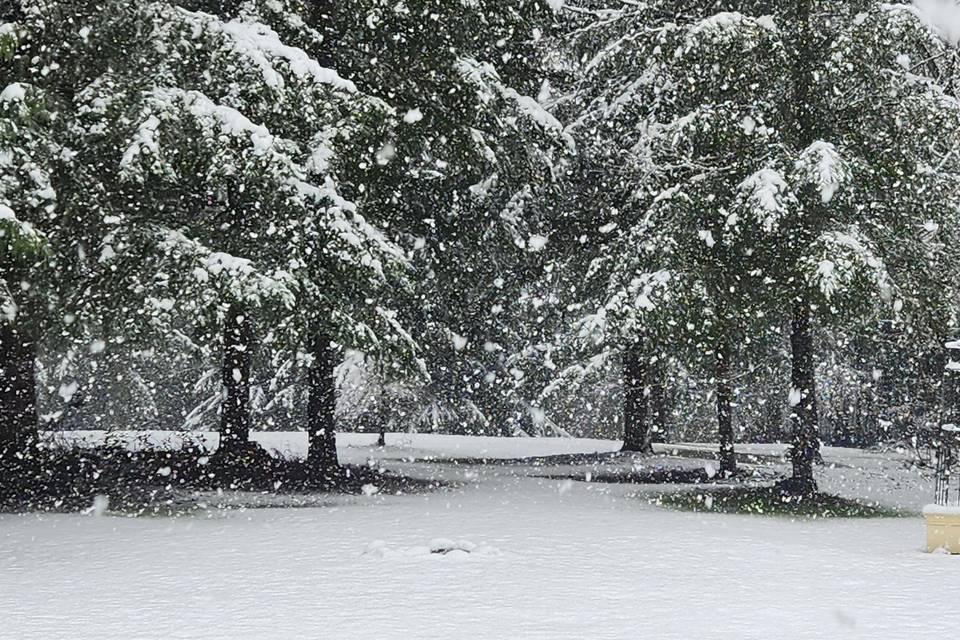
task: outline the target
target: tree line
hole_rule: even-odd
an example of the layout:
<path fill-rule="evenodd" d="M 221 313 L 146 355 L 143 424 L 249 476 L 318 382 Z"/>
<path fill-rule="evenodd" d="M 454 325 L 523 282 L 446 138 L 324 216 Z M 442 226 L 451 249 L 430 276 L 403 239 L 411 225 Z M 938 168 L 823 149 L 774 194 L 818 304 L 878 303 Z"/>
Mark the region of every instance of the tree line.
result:
<path fill-rule="evenodd" d="M 668 428 L 669 405 L 691 385 L 708 386 L 723 473 L 736 472 L 735 444 L 753 392 L 789 423 L 793 468 L 788 491 L 811 492 L 824 414 L 836 425 L 850 415 L 841 383 L 866 371 L 882 371 L 867 382 L 892 407 L 898 394 L 943 407 L 941 347 L 954 332 L 957 213 L 957 55 L 915 6 L 814 0 L 676 3 L 410 0 L 405 2 L 268 0 L 224 1 L 21 0 L 5 5 L 0 21 L 0 360 L 0 449 L 13 456 L 31 452 L 42 423 L 37 398 L 60 398 L 47 424 L 90 388 L 143 396 L 152 410 L 177 383 L 206 397 L 180 419 L 186 426 L 219 421 L 221 458 L 239 466 L 253 459 L 251 407 L 286 408 L 309 435 L 309 463 L 321 477 L 336 470 L 337 371 L 348 350 L 358 350 L 377 379 L 399 426 L 532 435 L 568 433 L 581 420 L 615 416 L 627 450 L 646 451 Z"/>

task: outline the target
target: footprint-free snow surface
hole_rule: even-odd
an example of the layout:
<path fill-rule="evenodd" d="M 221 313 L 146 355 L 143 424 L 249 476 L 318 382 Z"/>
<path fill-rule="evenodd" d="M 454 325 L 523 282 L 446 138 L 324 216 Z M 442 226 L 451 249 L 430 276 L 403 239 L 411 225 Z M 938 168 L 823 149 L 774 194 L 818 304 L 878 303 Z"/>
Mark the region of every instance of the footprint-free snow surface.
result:
<path fill-rule="evenodd" d="M 187 516 L 130 518 L 113 515 L 0 515 L 0 638 L 9 639 L 405 639 L 794 639 L 849 638 L 892 639 L 946 637 L 960 626 L 960 558 L 922 552 L 923 525 L 920 517 L 814 520 L 674 512 L 651 504 L 647 494 L 664 488 L 545 479 L 573 470 L 561 458 L 544 467 L 520 461 L 453 464 L 451 457 L 497 458 L 615 451 L 617 443 L 600 441 L 472 439 L 436 436 L 390 436 L 386 449 L 369 446 L 370 436 L 341 437 L 341 457 L 355 463 L 374 457 L 405 473 L 458 482 L 437 492 L 414 495 L 334 497 L 313 508 L 208 509 Z M 897 455 L 828 449 L 820 483 L 828 490 L 918 512 L 930 494 L 930 485 Z M 711 465 L 695 457 L 697 448 L 666 449 L 667 458 L 603 459 L 603 465 Z M 759 465 L 769 472 L 782 471 L 778 446 L 756 448 Z M 291 435 L 275 448 L 297 454 L 297 436 Z"/>

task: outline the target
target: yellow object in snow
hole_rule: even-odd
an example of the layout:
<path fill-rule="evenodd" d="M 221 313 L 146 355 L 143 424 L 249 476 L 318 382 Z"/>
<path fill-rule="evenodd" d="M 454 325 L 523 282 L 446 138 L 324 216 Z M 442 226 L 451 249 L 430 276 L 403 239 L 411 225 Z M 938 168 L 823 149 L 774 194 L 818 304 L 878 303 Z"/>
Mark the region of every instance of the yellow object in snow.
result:
<path fill-rule="evenodd" d="M 952 554 L 960 554 L 960 508 L 954 507 L 944 507 L 931 505 L 924 508 L 923 513 L 926 521 L 927 543 L 927 552 L 933 552 L 942 550 Z"/>

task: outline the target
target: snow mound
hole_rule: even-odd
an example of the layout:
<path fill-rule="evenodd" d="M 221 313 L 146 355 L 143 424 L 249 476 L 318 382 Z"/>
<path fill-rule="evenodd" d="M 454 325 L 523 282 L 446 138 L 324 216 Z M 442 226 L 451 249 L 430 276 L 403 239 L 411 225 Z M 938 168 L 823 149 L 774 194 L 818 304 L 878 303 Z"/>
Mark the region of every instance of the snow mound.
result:
<path fill-rule="evenodd" d="M 432 539 L 427 545 L 419 545 L 407 547 L 393 547 L 382 540 L 376 540 L 368 544 L 363 554 L 378 558 L 435 557 L 495 557 L 505 555 L 498 549 L 485 545 L 479 545 L 468 540 L 455 540 L 443 538 Z"/>

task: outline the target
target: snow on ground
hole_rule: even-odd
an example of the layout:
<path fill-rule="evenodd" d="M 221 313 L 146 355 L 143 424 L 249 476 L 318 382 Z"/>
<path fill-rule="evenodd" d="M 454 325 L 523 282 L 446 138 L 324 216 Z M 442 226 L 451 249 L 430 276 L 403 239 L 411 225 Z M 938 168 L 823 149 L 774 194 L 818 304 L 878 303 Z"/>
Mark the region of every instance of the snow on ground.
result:
<path fill-rule="evenodd" d="M 534 477 L 545 470 L 525 464 L 469 465 L 398 461 L 426 456 L 525 455 L 615 450 L 616 443 L 568 440 L 512 440 L 391 436 L 386 449 L 370 447 L 370 435 L 343 437 L 341 453 L 355 461 L 377 456 L 400 466 L 469 482 L 429 495 L 343 497 L 318 508 L 225 510 L 178 518 L 134 518 L 69 515 L 0 516 L 0 637 L 100 639 L 421 638 L 535 639 L 842 638 L 898 639 L 937 637 L 956 629 L 960 618 L 955 602 L 960 585 L 960 558 L 922 553 L 923 525 L 919 517 L 867 520 L 794 521 L 789 519 L 671 512 L 636 496 L 637 486 L 582 483 Z M 889 497 L 878 475 L 887 469 L 895 476 L 890 501 L 922 501 L 925 480 L 913 481 L 901 461 L 881 462 L 879 454 L 828 452 L 822 482 Z M 848 461 L 866 458 L 864 471 Z M 705 464 L 683 456 L 685 464 Z"/>
<path fill-rule="evenodd" d="M 438 460 L 466 458 L 508 459 L 581 453 L 611 453 L 619 450 L 621 441 L 568 438 L 514 438 L 398 433 L 387 434 L 387 447 L 375 448 L 376 434 L 344 433 L 337 436 L 339 457 L 343 463 L 361 464 L 373 459 L 391 461 Z M 822 452 L 828 466 L 819 473 L 823 490 L 850 498 L 860 497 L 918 513 L 934 493 L 931 479 L 907 468 L 909 454 L 892 452 L 879 453 L 847 448 L 825 447 Z M 138 431 L 68 431 L 47 435 L 49 441 L 65 444 L 90 446 L 111 442 L 134 449 L 143 447 L 180 448 L 187 441 L 214 450 L 218 444 L 219 434 L 214 432 Z M 695 459 L 691 462 L 690 455 L 708 456 L 717 450 L 716 444 L 656 444 L 656 450 L 669 458 L 653 460 L 653 464 L 688 467 L 717 464 Z M 253 432 L 251 437 L 269 450 L 285 456 L 301 457 L 306 455 L 307 437 L 305 432 Z M 789 470 L 785 459 L 787 444 L 737 444 L 737 453 L 755 456 L 770 469 L 785 474 Z M 538 467 L 537 475 L 556 475 L 578 471 L 569 465 L 551 465 Z M 419 476 L 432 475 L 438 468 L 426 465 L 400 466 L 403 472 Z M 596 464 L 598 470 L 609 471 L 624 464 L 623 460 Z"/>
<path fill-rule="evenodd" d="M 446 458 L 478 457 L 493 458 L 510 458 L 578 453 L 612 452 L 618 450 L 621 443 L 607 440 L 564 438 L 513 438 L 447 435 L 426 433 L 389 433 L 387 437 L 387 457 Z M 217 446 L 220 435 L 216 432 L 138 431 L 81 431 L 62 431 L 47 436 L 54 441 L 77 445 L 95 445 L 112 442 L 135 448 L 146 446 L 180 448 L 185 441 L 202 444 L 211 449 Z M 301 457 L 306 455 L 308 442 L 306 432 L 252 432 L 251 438 L 270 450 L 283 455 Z M 339 454 L 349 462 L 356 460 L 356 451 L 363 451 L 361 459 L 370 452 L 370 448 L 377 440 L 377 434 L 341 433 L 336 435 Z"/>

